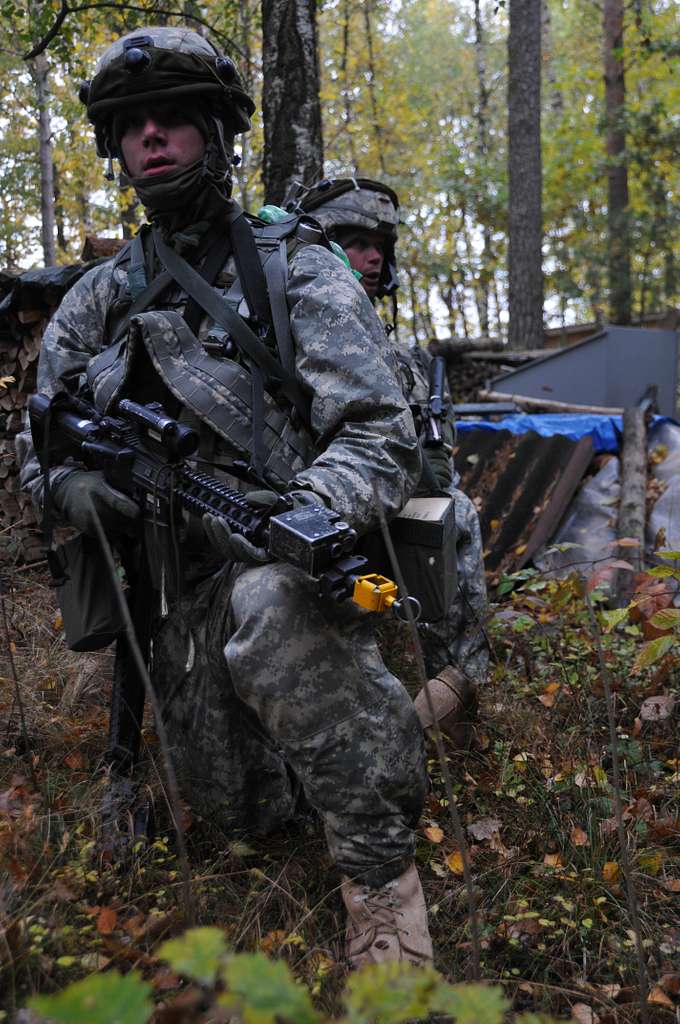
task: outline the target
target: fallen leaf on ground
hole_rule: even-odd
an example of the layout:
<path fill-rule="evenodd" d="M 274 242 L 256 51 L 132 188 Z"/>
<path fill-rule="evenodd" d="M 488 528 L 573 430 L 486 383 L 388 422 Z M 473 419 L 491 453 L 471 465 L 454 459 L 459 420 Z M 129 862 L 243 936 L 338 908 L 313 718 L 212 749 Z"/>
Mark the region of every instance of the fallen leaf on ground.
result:
<path fill-rule="evenodd" d="M 583 846 L 588 845 L 589 841 L 587 833 L 581 828 L 579 826 L 575 826 L 571 832 L 571 840 L 575 846 Z"/>
<path fill-rule="evenodd" d="M 663 855 L 658 851 L 650 851 L 639 854 L 638 863 L 641 870 L 651 875 L 656 876 L 659 872 L 663 863 Z"/>
<path fill-rule="evenodd" d="M 544 865 L 555 868 L 560 868 L 564 866 L 560 852 L 556 853 L 546 853 L 544 857 Z"/>
<path fill-rule="evenodd" d="M 669 695 L 660 695 L 646 698 L 642 704 L 640 710 L 640 717 L 642 721 L 651 721 L 656 722 L 668 720 L 673 712 L 674 704 L 674 699 Z"/>
<path fill-rule="evenodd" d="M 270 954 L 278 950 L 282 945 L 288 934 L 285 930 L 278 929 L 269 932 L 263 937 L 260 943 L 260 949 L 265 953 Z"/>
<path fill-rule="evenodd" d="M 481 841 L 487 839 L 491 839 L 494 834 L 500 832 L 503 823 L 498 819 L 491 817 L 487 817 L 474 822 L 467 826 L 467 830 L 476 840 Z"/>
<path fill-rule="evenodd" d="M 446 864 L 453 873 L 457 875 L 462 875 L 464 871 L 462 854 L 459 850 L 455 850 L 446 857 Z"/>
<path fill-rule="evenodd" d="M 680 973 L 667 973 L 662 976 L 659 982 L 660 987 L 664 989 L 667 992 L 674 995 L 680 995 Z"/>
<path fill-rule="evenodd" d="M 560 684 L 549 684 L 545 689 L 544 693 L 538 696 L 537 700 L 547 707 L 550 708 L 554 705 L 560 690 Z"/>
<path fill-rule="evenodd" d="M 109 907 L 102 907 L 97 918 L 97 930 L 104 935 L 110 935 L 114 930 L 116 926 L 118 918 L 117 911 Z"/>
<path fill-rule="evenodd" d="M 572 1020 L 576 1021 L 580 1024 L 597 1024 L 599 1019 L 596 1013 L 587 1004 L 581 1003 L 576 1003 L 572 1008 Z"/>
<path fill-rule="evenodd" d="M 604 864 L 602 872 L 602 876 L 605 881 L 609 883 L 613 883 L 618 881 L 620 874 L 620 865 L 616 862 L 609 861 Z"/>
<path fill-rule="evenodd" d="M 444 831 L 438 826 L 431 826 L 424 829 L 425 836 L 433 843 L 441 843 L 444 837 Z"/>
<path fill-rule="evenodd" d="M 668 879 L 664 884 L 666 889 L 671 892 L 680 892 L 680 879 Z"/>
<path fill-rule="evenodd" d="M 64 763 L 73 770 L 80 770 L 84 769 L 86 764 L 84 756 L 80 751 L 76 750 L 67 755 L 64 759 Z"/>
<path fill-rule="evenodd" d="M 648 1003 L 664 1006 L 671 1009 L 674 1009 L 674 1003 L 660 986 L 654 986 L 650 992 L 647 999 Z"/>

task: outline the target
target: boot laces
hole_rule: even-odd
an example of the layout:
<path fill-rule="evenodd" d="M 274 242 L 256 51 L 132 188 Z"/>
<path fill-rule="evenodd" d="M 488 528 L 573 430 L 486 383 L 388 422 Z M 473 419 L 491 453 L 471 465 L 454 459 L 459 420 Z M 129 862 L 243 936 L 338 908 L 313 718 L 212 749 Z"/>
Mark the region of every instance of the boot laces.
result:
<path fill-rule="evenodd" d="M 378 927 L 391 929 L 398 938 L 402 935 L 409 935 L 408 930 L 399 927 L 396 916 L 403 917 L 405 913 L 401 909 L 401 901 L 396 890 L 396 882 L 392 881 L 377 889 L 364 886 L 354 897 L 355 903 L 363 903 L 367 911 L 380 919 L 381 925 L 372 924 L 371 928 L 377 931 Z M 386 922 L 380 912 L 389 914 L 392 920 Z"/>

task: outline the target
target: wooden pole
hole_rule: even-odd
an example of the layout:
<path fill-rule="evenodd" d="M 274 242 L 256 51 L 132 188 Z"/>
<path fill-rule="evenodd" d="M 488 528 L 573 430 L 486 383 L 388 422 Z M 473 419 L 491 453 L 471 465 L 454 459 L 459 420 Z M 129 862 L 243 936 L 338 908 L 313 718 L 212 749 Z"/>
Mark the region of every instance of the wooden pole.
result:
<path fill-rule="evenodd" d="M 641 406 L 626 408 L 623 415 L 623 436 L 621 456 L 621 486 L 617 528 L 617 539 L 631 538 L 637 541 L 637 547 L 627 547 L 620 555 L 633 566 L 634 572 L 618 569 L 612 585 L 612 602 L 615 607 L 624 607 L 630 601 L 634 588 L 635 575 L 643 570 L 646 515 L 646 484 L 647 464 L 645 411 Z"/>

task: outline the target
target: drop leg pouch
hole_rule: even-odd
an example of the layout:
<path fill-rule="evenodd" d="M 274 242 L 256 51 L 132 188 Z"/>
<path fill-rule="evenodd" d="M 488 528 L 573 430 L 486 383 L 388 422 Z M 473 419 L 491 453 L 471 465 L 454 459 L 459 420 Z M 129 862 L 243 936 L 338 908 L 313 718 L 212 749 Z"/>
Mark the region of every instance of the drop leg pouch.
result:
<path fill-rule="evenodd" d="M 61 612 L 67 648 L 79 652 L 95 651 L 108 646 L 124 630 L 124 621 L 118 602 L 114 583 L 111 579 L 109 569 L 98 541 L 84 534 L 79 534 L 58 547 L 57 556 L 62 564 L 65 581 L 56 587 L 57 597 Z"/>

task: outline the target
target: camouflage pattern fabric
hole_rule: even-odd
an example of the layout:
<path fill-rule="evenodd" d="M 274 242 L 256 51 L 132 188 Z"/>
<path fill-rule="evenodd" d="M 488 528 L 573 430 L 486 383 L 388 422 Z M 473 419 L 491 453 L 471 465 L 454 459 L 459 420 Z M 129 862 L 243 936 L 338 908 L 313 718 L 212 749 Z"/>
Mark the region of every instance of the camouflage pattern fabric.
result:
<path fill-rule="evenodd" d="M 447 663 L 457 667 L 476 685 L 483 684 L 487 678 L 489 654 L 484 628 L 488 607 L 483 557 L 483 548 L 478 514 L 470 498 L 453 484 L 448 491 L 455 501 L 456 539 L 458 566 L 458 594 L 447 617 L 439 623 L 420 623 L 419 629 L 428 675 L 433 678 Z M 428 366 L 430 356 L 422 350 L 408 349 L 396 341 L 393 334 L 388 341 L 392 358 L 398 367 L 404 395 L 410 403 L 426 405 L 429 389 Z"/>
<path fill-rule="evenodd" d="M 311 214 L 324 228 L 329 229 L 340 226 L 345 227 L 352 226 L 368 231 L 374 230 L 379 226 L 389 225 L 395 237 L 399 216 L 389 196 L 383 192 L 372 189 L 359 187 L 346 192 L 311 210 Z"/>
<path fill-rule="evenodd" d="M 425 766 L 422 731 L 408 694 L 383 663 L 373 638 L 374 618 L 347 605 L 325 606 L 304 574 L 278 563 L 260 567 L 220 572 L 188 584 L 155 633 L 153 670 L 185 795 L 202 813 L 230 828 L 270 829 L 293 812 L 293 794 L 286 763 L 303 786 L 308 800 L 323 817 L 331 853 L 342 870 L 377 886 L 399 875 L 413 858 L 413 832 L 424 798 Z M 293 487 L 314 490 L 361 534 L 378 526 L 373 484 L 389 518 L 399 510 L 417 486 L 421 467 L 412 416 L 384 354 L 384 333 L 366 295 L 349 271 L 326 249 L 310 245 L 296 252 L 289 265 L 287 297 L 296 352 L 296 373 L 312 394 L 312 430 L 319 455 L 293 479 Z M 81 383 L 89 360 L 112 341 L 112 325 L 129 298 L 125 263 L 112 262 L 93 269 L 71 290 L 46 331 L 38 372 L 38 389 L 50 394 Z M 28 434 L 19 442 L 23 481 L 39 505 L 43 483 Z M 214 462 L 229 462 L 229 445 L 214 437 Z M 135 398 L 148 401 L 155 381 L 144 376 Z M 228 289 L 234 268 L 228 264 L 218 283 Z M 182 297 L 176 294 L 163 303 L 165 308 L 181 307 Z M 57 477 L 71 470 L 61 466 L 53 471 Z"/>

